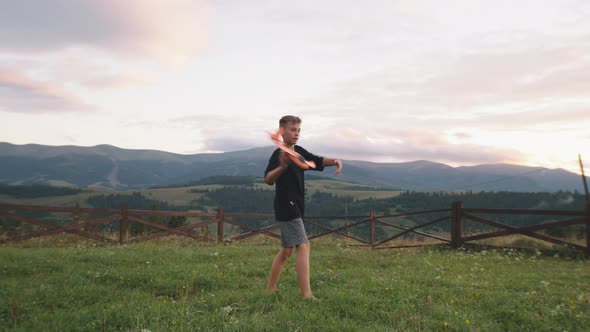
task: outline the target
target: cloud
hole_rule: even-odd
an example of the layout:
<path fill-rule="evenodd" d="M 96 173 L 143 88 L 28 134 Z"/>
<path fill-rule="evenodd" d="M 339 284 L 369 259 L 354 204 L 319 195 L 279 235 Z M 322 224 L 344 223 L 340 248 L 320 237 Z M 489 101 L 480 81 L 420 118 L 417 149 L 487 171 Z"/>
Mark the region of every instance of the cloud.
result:
<path fill-rule="evenodd" d="M 390 135 L 377 137 L 363 136 L 359 134 L 350 136 L 340 135 L 324 135 L 305 142 L 305 145 L 309 146 L 311 151 L 318 151 L 322 154 L 352 160 L 372 160 L 384 162 L 399 162 L 411 160 L 428 160 L 454 164 L 470 164 L 508 162 L 517 163 L 525 160 L 525 155 L 515 149 L 497 147 L 466 143 L 452 144 L 446 139 L 443 133 L 423 132 L 424 133 L 408 131 Z"/>
<path fill-rule="evenodd" d="M 270 139 L 266 145 L 260 145 L 260 141 L 255 139 L 226 136 L 213 136 L 206 140 L 205 145 L 206 151 L 219 152 L 236 151 L 240 151 L 250 149 L 254 147 L 267 146 L 271 145 Z"/>
<path fill-rule="evenodd" d="M 97 1 L 91 0 L 70 1 L 66 0 L 51 0 L 43 1 L 23 0 L 4 3 L 0 12 L 0 42 L 0 72 L 10 67 L 9 82 L 5 73 L 1 95 L 1 111 L 16 112 L 55 112 L 89 110 L 84 98 L 97 93 L 103 93 L 105 89 L 117 89 L 144 85 L 152 81 L 165 70 L 187 62 L 205 43 L 205 14 L 207 10 L 201 3 L 185 0 L 167 2 L 155 0 L 130 0 L 126 1 L 106 0 Z"/>
<path fill-rule="evenodd" d="M 456 138 L 461 139 L 468 139 L 472 137 L 472 135 L 467 133 L 462 132 L 458 132 L 453 134 Z"/>
<path fill-rule="evenodd" d="M 558 98 L 584 96 L 590 87 L 590 55 L 590 42 L 584 40 L 588 37 L 584 36 L 573 42 L 576 45 L 565 48 L 531 47 L 521 51 L 504 52 L 500 54 L 492 53 L 469 54 L 459 58 L 448 66 L 446 71 L 440 73 L 431 79 L 415 86 L 421 95 L 428 98 L 433 102 L 449 104 L 459 107 L 471 107 L 479 105 L 500 104 L 515 102 L 534 101 L 540 99 Z"/>
<path fill-rule="evenodd" d="M 268 137 L 265 126 L 265 121 L 259 120 L 255 120 L 251 122 L 241 120 L 239 116 L 221 113 L 217 114 L 207 113 L 166 119 L 160 118 L 158 120 L 136 121 L 129 121 L 124 124 L 125 127 L 134 128 L 140 128 L 144 131 L 162 131 L 187 132 L 191 133 L 191 140 L 189 145 L 194 145 L 180 151 L 184 153 L 221 152 L 244 150 L 264 146 L 269 146 L 273 144 Z M 180 142 L 186 146 L 188 142 Z"/>
<path fill-rule="evenodd" d="M 0 105 L 5 112 L 56 112 L 84 110 L 85 103 L 96 105 L 105 124 L 116 122 L 122 136 L 111 135 L 108 139 L 160 146 L 191 152 L 228 151 L 271 144 L 263 131 L 273 129 L 282 113 L 298 114 L 304 118 L 302 145 L 315 151 L 350 159 L 401 161 L 420 159 L 473 163 L 521 160 L 530 147 L 538 146 L 539 139 L 566 135 L 567 127 L 586 135 L 590 85 L 590 26 L 588 1 L 579 0 L 514 2 L 509 0 L 485 1 L 456 0 L 451 7 L 433 1 L 343 0 L 282 2 L 261 0 L 241 1 L 81 0 L 20 0 L 5 3 L 0 12 L 0 71 L 10 69 L 1 82 Z M 92 131 L 80 130 L 80 142 Z M 107 139 L 99 132 L 94 140 Z"/>
<path fill-rule="evenodd" d="M 424 62 L 419 71 L 413 73 L 407 70 L 401 72 L 396 68 L 375 74 L 371 74 L 348 83 L 337 93 L 347 101 L 360 98 L 373 100 L 380 99 L 393 105 L 436 105 L 465 109 L 481 105 L 500 104 L 528 101 L 541 98 L 570 97 L 584 96 L 590 85 L 590 42 L 569 48 L 546 49 L 533 47 L 520 51 L 506 52 L 499 54 L 493 52 L 462 55 L 453 60 L 440 63 Z M 585 38 L 579 38 L 578 43 L 582 43 Z"/>
<path fill-rule="evenodd" d="M 556 14 L 559 6 L 545 2 L 539 6 L 530 3 L 515 7 L 508 1 L 481 3 L 458 1 L 459 9 L 441 8 L 432 3 L 407 1 L 391 3 L 376 1 L 371 5 L 339 4 L 337 11 L 327 5 L 320 6 L 310 1 L 303 1 L 286 8 L 278 2 L 268 4 L 260 15 L 270 20 L 261 20 L 261 26 L 271 32 L 262 36 L 290 47 L 301 46 L 302 51 L 292 52 L 302 58 L 313 58 L 308 67 L 321 68 L 311 74 L 318 78 L 326 67 L 338 72 L 324 87 L 315 90 L 315 96 L 301 100 L 291 112 L 304 117 L 302 145 L 327 153 L 341 155 L 345 158 L 399 161 L 422 159 L 459 163 L 518 162 L 526 160 L 525 149 L 516 142 L 508 145 L 489 140 L 507 131 L 545 131 L 563 127 L 582 117 L 589 104 L 585 91 L 589 91 L 590 74 L 590 40 L 586 23 L 576 19 L 583 16 L 571 7 L 585 4 L 570 2 Z M 223 131 L 210 128 L 209 145 L 215 149 L 234 148 L 258 143 L 247 136 L 238 141 L 220 138 Z M 555 29 L 544 29 L 548 20 L 560 23 Z M 481 133 L 488 139 L 484 145 Z M 227 132 L 226 138 L 236 133 Z"/>
<path fill-rule="evenodd" d="M 73 47 L 88 46 L 127 53 L 131 56 L 140 56 L 155 57 L 165 61 L 177 61 L 192 54 L 203 42 L 204 28 L 203 22 L 197 18 L 199 7 L 192 5 L 190 1 L 181 1 L 165 2 L 154 0 L 130 0 L 126 1 L 108 0 L 97 1 L 91 0 L 70 1 L 66 0 L 50 0 L 44 1 L 23 0 L 5 3 L 0 14 L 3 27 L 0 31 L 0 51 L 30 54 Z"/>
<path fill-rule="evenodd" d="M 74 96 L 64 91 L 61 87 L 54 84 L 33 81 L 21 76 L 17 73 L 12 73 L 0 67 L 0 111 L 20 113 L 70 112 L 82 112 L 93 111 L 94 108 L 84 103 Z"/>
<path fill-rule="evenodd" d="M 350 122 L 362 128 L 382 127 L 386 125 L 418 128 L 422 130 L 471 127 L 489 130 L 524 129 L 533 129 L 539 125 L 555 125 L 576 121 L 587 121 L 583 115 L 590 105 L 590 99 L 587 95 L 590 87 L 590 39 L 584 35 L 574 39 L 569 47 L 533 47 L 499 53 L 493 51 L 463 54 L 451 60 L 425 61 L 421 67 L 411 63 L 405 68 L 391 67 L 341 83 L 330 91 L 302 101 L 298 106 L 301 111 L 321 115 L 340 124 Z"/>

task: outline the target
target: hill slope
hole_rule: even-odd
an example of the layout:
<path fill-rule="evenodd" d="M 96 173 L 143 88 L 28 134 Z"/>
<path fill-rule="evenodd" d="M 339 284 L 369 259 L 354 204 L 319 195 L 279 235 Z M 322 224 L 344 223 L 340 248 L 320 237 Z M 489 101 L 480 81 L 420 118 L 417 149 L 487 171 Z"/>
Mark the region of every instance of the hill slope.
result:
<path fill-rule="evenodd" d="M 0 142 L 0 182 L 11 184 L 25 184 L 38 183 L 122 189 L 186 183 L 214 175 L 262 176 L 273 147 L 254 148 L 249 150 L 212 154 L 201 154 L 185 155 L 153 150 L 129 150 L 107 145 L 88 147 L 72 146 L 16 145 Z M 377 163 L 365 161 L 346 160 L 344 175 L 336 177 L 341 180 L 381 187 L 416 190 L 477 190 L 534 191 L 583 190 L 580 176 L 565 170 L 502 164 L 492 164 L 463 167 L 453 167 L 443 164 L 423 160 L 401 163 Z M 309 173 L 334 178 L 328 169 L 325 173 Z"/>

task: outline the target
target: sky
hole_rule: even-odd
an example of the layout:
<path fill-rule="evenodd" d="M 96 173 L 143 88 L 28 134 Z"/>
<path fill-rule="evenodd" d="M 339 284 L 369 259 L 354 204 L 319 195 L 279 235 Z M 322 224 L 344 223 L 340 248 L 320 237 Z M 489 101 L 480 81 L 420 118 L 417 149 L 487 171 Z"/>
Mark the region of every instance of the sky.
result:
<path fill-rule="evenodd" d="M 266 132 L 278 129 L 278 118 L 289 113 L 303 118 L 300 145 L 317 154 L 344 159 L 382 162 L 433 161 L 455 166 L 495 163 L 507 163 L 565 169 L 579 173 L 578 152 L 586 159 L 586 175 L 590 170 L 590 0 L 453 0 L 445 1 L 399 0 L 272 0 L 193 0 L 0 0 L 0 141 L 16 144 L 74 145 L 85 146 L 108 144 L 130 149 L 152 149 L 184 154 L 236 151 L 272 145 Z"/>

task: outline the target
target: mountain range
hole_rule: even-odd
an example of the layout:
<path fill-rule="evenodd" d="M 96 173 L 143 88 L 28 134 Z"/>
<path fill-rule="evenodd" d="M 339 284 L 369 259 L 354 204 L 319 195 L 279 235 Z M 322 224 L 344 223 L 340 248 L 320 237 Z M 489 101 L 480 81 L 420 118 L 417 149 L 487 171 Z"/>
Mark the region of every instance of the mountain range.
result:
<path fill-rule="evenodd" d="M 15 185 L 37 184 L 124 189 L 163 186 L 193 182 L 213 175 L 252 176 L 262 177 L 269 158 L 275 147 L 269 146 L 241 151 L 185 155 L 155 150 L 131 150 L 108 145 L 100 145 L 91 147 L 71 146 L 51 146 L 34 144 L 18 145 L 0 142 L 0 182 Z M 560 190 L 583 191 L 582 179 L 580 175 L 561 169 L 553 169 L 506 164 L 487 164 L 472 166 L 453 167 L 440 163 L 423 160 L 398 163 L 379 163 L 355 160 L 344 160 L 344 173 L 337 176 L 331 174 L 332 169 L 327 169 L 322 173 L 312 172 L 315 175 L 374 186 L 394 189 L 444 191 L 454 190 L 538 192 L 546 191 L 551 192 Z"/>

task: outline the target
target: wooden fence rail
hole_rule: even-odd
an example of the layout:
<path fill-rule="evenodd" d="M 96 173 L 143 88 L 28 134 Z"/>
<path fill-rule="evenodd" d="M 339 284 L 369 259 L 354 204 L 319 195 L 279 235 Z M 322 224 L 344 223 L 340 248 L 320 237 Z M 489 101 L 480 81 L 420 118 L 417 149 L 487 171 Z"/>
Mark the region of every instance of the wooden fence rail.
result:
<path fill-rule="evenodd" d="M 409 212 L 378 216 L 372 211 L 368 215 L 356 216 L 307 216 L 304 222 L 310 227 L 321 230 L 320 234 L 311 234 L 310 239 L 331 235 L 347 237 L 369 247 L 380 249 L 430 245 L 434 243 L 385 246 L 391 242 L 409 234 L 433 240 L 456 247 L 476 241 L 518 234 L 553 244 L 569 247 L 581 251 L 590 257 L 590 204 L 584 211 L 472 208 L 464 208 L 461 202 L 453 202 L 449 208 Z M 213 224 L 217 224 L 217 242 L 236 241 L 260 234 L 274 238 L 281 238 L 276 232 L 278 226 L 272 214 L 248 214 L 226 213 L 221 207 L 214 213 L 167 211 L 130 210 L 125 203 L 118 209 L 101 209 L 73 207 L 61 207 L 0 204 L 0 220 L 11 220 L 24 224 L 35 225 L 38 229 L 27 233 L 10 236 L 1 233 L 0 243 L 22 241 L 36 237 L 68 233 L 102 242 L 114 244 L 134 243 L 174 235 L 182 236 L 203 241 L 203 236 L 191 231 Z M 518 227 L 482 216 L 477 214 L 494 215 L 526 215 L 567 217 L 568 219 Z M 577 224 L 585 228 L 585 246 L 538 232 Z M 405 217 L 436 214 L 433 220 L 409 227 L 387 220 L 392 219 L 399 222 Z M 195 219 L 187 225 L 175 227 L 149 220 L 158 217 L 180 217 Z M 157 230 L 155 233 L 129 238 L 129 222 L 147 226 Z M 117 224 L 118 233 L 116 238 L 106 236 L 95 230 L 97 225 Z M 491 227 L 491 231 L 469 234 L 464 231 L 466 221 Z M 25 214 L 38 213 L 66 214 L 55 223 Z M 377 226 L 396 229 L 397 233 L 385 232 L 385 238 L 377 239 Z M 231 225 L 245 231 L 225 237 L 225 225 Z M 351 230 L 368 225 L 369 231 L 366 239 Z M 247 219 L 256 222 L 264 221 L 271 224 L 257 227 L 245 222 Z M 419 230 L 438 225 L 438 232 Z M 343 224 L 338 227 L 330 226 L 338 220 Z M 449 229 L 441 234 L 440 229 Z"/>

